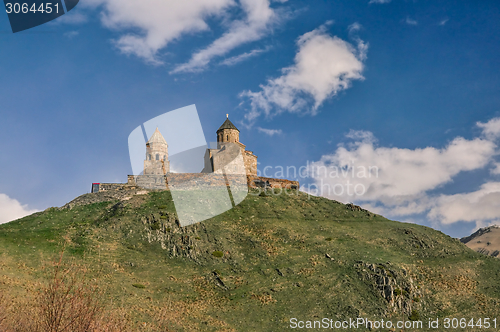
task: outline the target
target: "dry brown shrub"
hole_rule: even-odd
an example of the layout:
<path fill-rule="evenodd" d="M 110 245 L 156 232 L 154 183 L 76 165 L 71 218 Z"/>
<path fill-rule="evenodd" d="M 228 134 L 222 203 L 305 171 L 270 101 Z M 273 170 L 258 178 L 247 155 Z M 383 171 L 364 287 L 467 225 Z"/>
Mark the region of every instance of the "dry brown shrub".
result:
<path fill-rule="evenodd" d="M 73 266 L 67 267 L 62 265 L 62 253 L 59 262 L 55 263 L 53 275 L 49 281 L 39 292 L 36 303 L 38 308 L 38 314 L 35 323 L 36 330 L 50 332 L 59 332 L 68 331 L 77 332 L 92 331 L 103 310 L 103 304 L 100 300 L 101 294 L 98 289 L 97 285 L 86 282 L 84 277 L 86 273 L 85 269 Z"/>
<path fill-rule="evenodd" d="M 35 292 L 28 290 L 25 297 L 16 299 L 11 305 L 7 305 L 6 297 L 0 294 L 0 332 L 125 332 L 130 330 L 129 319 L 121 310 L 106 310 L 104 303 L 106 294 L 98 288 L 96 280 L 88 281 L 88 271 L 85 267 L 74 265 L 68 266 L 62 263 L 62 253 L 59 261 L 53 264 L 53 272 L 49 280 Z"/>
<path fill-rule="evenodd" d="M 251 298 L 259 300 L 261 303 L 265 305 L 274 303 L 278 302 L 272 297 L 272 295 L 266 292 L 262 294 L 251 294 Z"/>
<path fill-rule="evenodd" d="M 8 306 L 6 302 L 6 299 L 2 292 L 0 290 L 0 331 L 2 331 L 7 327 L 5 326 L 7 315 L 7 310 Z"/>

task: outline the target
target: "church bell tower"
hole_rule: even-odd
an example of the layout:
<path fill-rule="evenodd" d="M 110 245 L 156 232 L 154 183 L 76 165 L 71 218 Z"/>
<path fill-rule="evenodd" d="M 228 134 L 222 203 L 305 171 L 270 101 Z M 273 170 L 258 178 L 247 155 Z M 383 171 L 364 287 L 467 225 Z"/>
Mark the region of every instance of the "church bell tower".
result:
<path fill-rule="evenodd" d="M 168 157 L 168 145 L 166 141 L 158 129 L 157 127 L 155 131 L 146 144 L 146 158 L 144 161 L 144 175 L 164 175 L 170 171 L 170 167 Z"/>
<path fill-rule="evenodd" d="M 239 134 L 240 132 L 235 126 L 228 118 L 228 114 L 225 116 L 227 117 L 225 121 L 219 128 L 216 133 L 217 133 L 217 142 L 220 147 L 221 144 L 230 143 L 239 143 Z"/>

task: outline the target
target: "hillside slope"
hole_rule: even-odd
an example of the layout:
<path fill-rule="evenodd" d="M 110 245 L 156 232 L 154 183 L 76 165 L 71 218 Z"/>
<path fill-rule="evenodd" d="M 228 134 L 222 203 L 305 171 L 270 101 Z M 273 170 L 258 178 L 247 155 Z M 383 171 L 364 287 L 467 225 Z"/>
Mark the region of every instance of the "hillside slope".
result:
<path fill-rule="evenodd" d="M 47 278 L 49 263 L 58 257 L 63 248 L 65 260 L 88 267 L 87 277 L 95 280 L 106 289 L 106 302 L 110 308 L 121 308 L 128 313 L 131 324 L 145 331 L 158 329 L 158 317 L 162 317 L 169 330 L 236 331 L 281 331 L 290 327 L 290 319 L 319 320 L 325 317 L 335 320 L 363 317 L 379 320 L 426 320 L 440 317 L 495 318 L 500 302 L 500 261 L 474 252 L 455 239 L 427 227 L 391 221 L 355 206 L 306 195 L 250 195 L 237 207 L 212 219 L 183 228 L 178 226 L 174 206 L 169 192 L 153 192 L 145 195 L 131 195 L 115 201 L 112 196 L 85 195 L 63 208 L 53 208 L 0 226 L 0 290 L 21 302 L 27 289 L 34 289 Z"/>

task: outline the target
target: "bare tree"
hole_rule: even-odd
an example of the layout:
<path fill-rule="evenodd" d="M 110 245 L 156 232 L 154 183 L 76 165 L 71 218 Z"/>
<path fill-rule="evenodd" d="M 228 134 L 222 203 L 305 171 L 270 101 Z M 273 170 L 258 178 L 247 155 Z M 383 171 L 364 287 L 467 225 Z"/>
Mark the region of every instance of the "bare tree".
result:
<path fill-rule="evenodd" d="M 36 325 L 37 330 L 47 332 L 76 332 L 93 331 L 96 322 L 100 316 L 104 309 L 100 299 L 101 294 L 96 285 L 91 284 L 85 280 L 85 270 L 81 268 L 70 267 L 64 268 L 62 262 L 62 253 L 59 262 L 55 263 L 53 276 L 45 287 L 40 290 L 37 300 L 39 312 L 39 318 Z"/>
<path fill-rule="evenodd" d="M 130 325 L 131 319 L 123 309 L 114 309 L 106 310 L 104 303 L 104 293 L 97 285 L 97 280 L 91 281 L 86 268 L 75 264 L 71 265 L 63 264 L 63 252 L 60 257 L 58 262 L 53 263 L 53 271 L 48 281 L 35 293 L 27 291 L 26 296 L 18 297 L 11 304 L 0 290 L 0 332 L 123 332 L 132 331 Z"/>

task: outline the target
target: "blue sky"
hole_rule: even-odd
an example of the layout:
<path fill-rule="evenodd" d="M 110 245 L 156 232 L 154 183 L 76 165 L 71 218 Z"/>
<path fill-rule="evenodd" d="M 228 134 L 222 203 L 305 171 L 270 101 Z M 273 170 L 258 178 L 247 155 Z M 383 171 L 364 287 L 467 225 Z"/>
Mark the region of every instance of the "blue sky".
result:
<path fill-rule="evenodd" d="M 6 13 L 0 16 L 0 148 L 0 166 L 4 175 L 0 181 L 0 222 L 52 206 L 59 206 L 90 190 L 91 182 L 124 182 L 131 171 L 127 142 L 128 134 L 142 123 L 165 112 L 196 104 L 207 141 L 212 141 L 227 112 L 241 131 L 240 140 L 259 157 L 259 167 L 296 166 L 361 167 L 376 166 L 381 170 L 378 178 L 352 178 L 352 182 L 365 186 L 365 195 L 317 193 L 344 202 L 353 201 L 391 218 L 431 226 L 455 237 L 468 235 L 473 229 L 495 223 L 500 213 L 500 170 L 497 165 L 500 99 L 499 87 L 500 5 L 494 1 L 341 1 L 199 0 L 188 2 L 149 0 L 83 0 L 70 13 L 50 23 L 12 35 Z M 342 184 L 346 179 L 320 175 L 300 180 L 304 186 Z"/>

